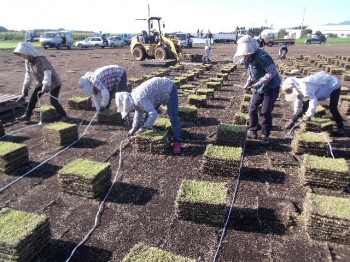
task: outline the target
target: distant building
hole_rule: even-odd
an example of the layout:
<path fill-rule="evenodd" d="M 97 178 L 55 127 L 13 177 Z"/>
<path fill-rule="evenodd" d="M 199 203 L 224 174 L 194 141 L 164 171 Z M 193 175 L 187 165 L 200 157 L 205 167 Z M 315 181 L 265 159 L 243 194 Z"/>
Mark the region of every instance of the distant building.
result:
<path fill-rule="evenodd" d="M 338 36 L 339 37 L 350 37 L 350 24 L 329 24 L 325 25 L 315 26 L 310 26 L 306 28 L 312 30 L 312 33 L 317 33 L 315 32 L 319 31 L 323 34 L 327 35 L 328 34 L 334 34 Z"/>

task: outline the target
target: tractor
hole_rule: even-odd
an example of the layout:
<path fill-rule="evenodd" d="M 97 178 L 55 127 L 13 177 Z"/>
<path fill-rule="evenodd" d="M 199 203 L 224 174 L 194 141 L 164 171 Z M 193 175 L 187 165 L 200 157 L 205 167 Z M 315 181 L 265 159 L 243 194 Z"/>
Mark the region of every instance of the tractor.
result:
<path fill-rule="evenodd" d="M 132 54 L 136 61 L 141 61 L 147 59 L 145 58 L 161 60 L 174 59 L 179 60 L 179 55 L 182 53 L 180 40 L 173 38 L 165 37 L 161 30 L 161 17 L 149 17 L 146 19 L 136 19 L 147 21 L 148 27 L 148 31 L 143 31 L 132 38 L 131 44 L 130 46 Z"/>

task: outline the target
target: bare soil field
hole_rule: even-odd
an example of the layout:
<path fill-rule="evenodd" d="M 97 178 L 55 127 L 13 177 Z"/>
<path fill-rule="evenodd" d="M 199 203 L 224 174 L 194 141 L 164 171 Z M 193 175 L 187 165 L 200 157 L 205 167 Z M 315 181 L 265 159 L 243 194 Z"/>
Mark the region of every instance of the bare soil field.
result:
<path fill-rule="evenodd" d="M 121 151 L 122 164 L 117 181 L 107 199 L 98 227 L 84 244 L 78 248 L 71 261 L 121 261 L 135 244 L 143 243 L 198 261 L 213 261 L 214 257 L 221 262 L 240 261 L 349 261 L 350 246 L 311 239 L 307 233 L 303 211 L 303 205 L 307 191 L 349 198 L 349 192 L 313 189 L 303 185 L 298 172 L 300 159 L 292 153 L 291 138 L 286 138 L 285 124 L 292 114 L 292 106 L 285 101 L 283 95 L 276 101 L 270 147 L 261 146 L 259 141 L 247 140 L 239 179 L 226 177 L 204 175 L 200 169 L 206 145 L 215 143 L 215 136 L 209 136 L 217 130 L 218 123 L 233 123 L 234 112 L 238 112 L 245 92 L 232 84 L 245 84 L 241 80 L 244 69 L 239 65 L 212 100 L 208 100 L 208 106 L 198 109 L 198 121 L 182 122 L 182 154 L 176 157 L 171 154 L 157 155 L 137 152 L 131 145 Z M 63 193 L 60 187 L 57 173 L 64 165 L 77 158 L 82 158 L 102 162 L 106 160 L 112 165 L 112 178 L 117 174 L 120 154 L 112 155 L 127 136 L 127 129 L 122 126 L 93 123 L 79 142 L 0 193 L 0 208 L 8 207 L 38 214 L 48 215 L 51 228 L 52 240 L 49 246 L 35 261 L 65 261 L 75 247 L 94 225 L 95 216 L 101 199 L 92 200 Z M 59 100 L 66 110 L 70 118 L 69 122 L 79 124 L 79 135 L 85 130 L 95 112 L 69 109 L 68 98 L 83 95 L 78 89 L 78 79 L 88 71 L 93 71 L 102 66 L 116 64 L 125 67 L 129 78 L 138 77 L 157 71 L 160 67 L 145 67 L 133 59 L 128 47 L 113 49 L 103 49 L 41 50 L 53 64 L 63 81 Z M 175 201 L 181 182 L 185 179 L 228 183 L 231 200 L 235 196 L 232 212 L 227 224 L 227 230 L 221 243 L 220 239 L 224 226 L 178 220 L 175 215 Z M 42 126 L 38 125 L 4 137 L 0 140 L 27 144 L 31 169 L 63 148 L 45 142 Z M 0 94 L 20 94 L 24 77 L 24 60 L 13 55 L 12 51 L 0 50 Z M 217 62 L 211 70 L 207 71 L 193 82 L 204 83 L 231 62 L 237 46 L 232 44 L 217 44 L 212 47 L 213 60 Z M 339 54 L 350 56 L 349 45 L 327 45 L 296 45 L 290 47 L 287 56 L 315 55 L 320 54 L 333 56 Z M 346 137 L 332 137 L 335 157 L 344 157 L 350 165 L 349 124 L 348 118 L 346 124 L 347 132 Z M 6 134 L 28 125 L 7 117 L 4 121 Z M 15 175 L 0 173 L 0 189 L 27 171 L 22 171 Z M 172 79 L 189 70 L 200 67 L 200 63 L 184 63 L 184 72 L 171 71 L 168 77 Z M 266 47 L 266 51 L 270 53 L 277 63 L 278 47 Z M 204 54 L 204 47 L 194 47 L 184 52 Z M 180 96 L 180 105 L 188 105 L 187 96 Z M 41 104 L 50 104 L 46 95 L 41 100 Z M 290 213 L 293 221 L 281 219 Z M 344 86 L 350 87 L 350 82 L 343 82 Z M 17 111 L 17 117 L 23 113 L 22 109 Z M 264 215 L 257 210 L 266 210 Z"/>

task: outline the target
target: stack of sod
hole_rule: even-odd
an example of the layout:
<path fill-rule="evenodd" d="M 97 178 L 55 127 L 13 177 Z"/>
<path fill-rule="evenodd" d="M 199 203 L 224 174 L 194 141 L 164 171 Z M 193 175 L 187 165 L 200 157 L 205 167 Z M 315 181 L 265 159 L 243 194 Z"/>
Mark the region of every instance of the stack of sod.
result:
<path fill-rule="evenodd" d="M 300 124 L 300 127 L 303 132 L 308 132 L 306 131 L 315 132 L 319 132 L 317 133 L 324 132 L 332 132 L 333 126 L 332 121 L 328 118 L 321 118 L 315 117 L 310 120 L 312 121 L 305 121 Z"/>
<path fill-rule="evenodd" d="M 102 124 L 106 124 L 111 125 L 120 124 L 123 122 L 121 114 L 114 109 L 110 109 L 108 108 L 103 111 L 98 113 L 97 115 L 98 123 Z"/>
<path fill-rule="evenodd" d="M 212 88 L 199 88 L 196 93 L 199 95 L 205 95 L 207 99 L 214 99 L 214 89 Z"/>
<path fill-rule="evenodd" d="M 153 126 L 154 129 L 158 131 L 167 131 L 165 130 L 171 131 L 171 123 L 169 118 L 157 118 Z"/>
<path fill-rule="evenodd" d="M 314 239 L 339 243 L 349 245 L 350 243 L 350 198 L 344 198 L 332 196 L 309 194 L 305 206 L 308 233 L 310 237 Z"/>
<path fill-rule="evenodd" d="M 17 210 L 12 210 L 8 208 L 0 209 L 0 261 L 31 261 L 36 257 L 49 245 L 51 238 L 50 226 L 48 218 L 44 215 L 37 215 Z"/>
<path fill-rule="evenodd" d="M 207 88 L 212 88 L 216 91 L 219 91 L 221 88 L 222 83 L 220 82 L 207 82 L 206 84 Z"/>
<path fill-rule="evenodd" d="M 169 147 L 168 131 L 157 131 L 149 130 L 147 131 L 137 135 L 135 140 L 136 150 L 140 152 L 146 153 L 159 154 L 164 154 L 168 151 Z"/>
<path fill-rule="evenodd" d="M 208 144 L 203 156 L 202 167 L 202 172 L 207 175 L 226 176 L 231 177 L 236 176 L 240 163 L 242 152 L 242 147 L 235 147 L 223 146 Z"/>
<path fill-rule="evenodd" d="M 207 99 L 206 95 L 189 95 L 188 97 L 188 101 L 190 105 L 193 105 L 197 107 L 205 107 L 207 104 Z"/>
<path fill-rule="evenodd" d="M 214 225 L 220 225 L 224 224 L 229 208 L 229 202 L 227 184 L 225 183 L 216 183 L 204 181 L 188 180 L 183 180 L 177 194 L 175 206 L 175 213 L 178 219 L 197 222 L 198 223 L 204 223 Z"/>
<path fill-rule="evenodd" d="M 24 144 L 20 144 L 9 142 L 1 142 L 0 140 L 0 172 L 3 172 L 9 174 L 13 173 L 19 169 L 29 164 L 29 160 L 28 149 L 26 145 Z"/>
<path fill-rule="evenodd" d="M 247 113 L 237 112 L 234 115 L 234 123 L 240 125 L 247 125 L 249 120 L 249 115 Z"/>
<path fill-rule="evenodd" d="M 68 100 L 68 104 L 69 108 L 81 110 L 88 110 L 92 108 L 92 102 L 91 97 L 77 97 L 75 96 L 69 99 Z"/>
<path fill-rule="evenodd" d="M 238 147 L 243 147 L 245 143 L 246 139 L 247 130 L 247 126 L 246 125 L 226 124 L 222 123 L 218 125 L 217 129 L 216 144 L 221 145 L 231 146 Z"/>
<path fill-rule="evenodd" d="M 320 156 L 329 156 L 330 152 L 329 146 L 327 141 L 331 141 L 330 140 L 329 136 L 325 133 L 315 134 L 316 133 L 307 132 L 305 133 L 297 132 L 293 139 L 291 144 L 293 153 L 297 155 L 308 154 Z"/>
<path fill-rule="evenodd" d="M 243 101 L 241 104 L 240 111 L 243 113 L 248 113 L 249 105 L 250 103 L 247 101 Z"/>
<path fill-rule="evenodd" d="M 168 251 L 163 250 L 155 247 L 148 246 L 142 243 L 139 243 L 134 246 L 127 255 L 123 258 L 122 262 L 134 262 L 138 261 L 157 262 L 163 261 L 180 262 L 194 262 L 197 260 L 190 259 L 182 256 L 176 255 Z M 118 259 L 114 260 L 113 258 L 113 261 L 119 261 Z"/>
<path fill-rule="evenodd" d="M 0 122 L 0 137 L 4 136 L 5 134 L 5 130 L 3 126 L 1 119 Z"/>
<path fill-rule="evenodd" d="M 188 73 L 183 76 L 187 78 L 187 81 L 194 81 L 195 79 L 196 74 L 194 73 Z"/>
<path fill-rule="evenodd" d="M 341 190 L 345 188 L 350 182 L 350 177 L 349 166 L 346 161 L 342 158 L 335 159 L 326 157 L 322 157 L 311 155 L 304 155 L 303 163 L 300 169 L 301 176 L 304 183 L 313 186 L 318 187 L 339 189 Z"/>
<path fill-rule="evenodd" d="M 198 109 L 196 106 L 191 106 L 191 105 L 189 106 L 179 106 L 178 111 L 179 109 L 179 117 L 181 120 L 188 121 L 193 121 L 197 119 L 197 115 Z"/>
<path fill-rule="evenodd" d="M 244 101 L 249 102 L 251 100 L 252 96 L 253 95 L 249 93 L 245 93 L 244 96 L 243 102 Z"/>
<path fill-rule="evenodd" d="M 210 82 L 220 82 L 221 86 L 223 84 L 224 80 L 223 78 L 213 77 L 211 77 L 210 80 Z"/>
<path fill-rule="evenodd" d="M 346 115 L 350 115 L 350 102 L 348 101 L 343 101 L 341 104 L 341 109 L 342 113 Z"/>
<path fill-rule="evenodd" d="M 228 80 L 228 74 L 226 73 L 217 73 L 216 76 L 218 78 L 223 78 L 224 80 Z"/>
<path fill-rule="evenodd" d="M 43 127 L 45 137 L 47 142 L 52 143 L 58 145 L 65 145 L 69 144 L 78 139 L 78 127 L 76 124 L 72 124 L 63 122 L 56 122 Z"/>
<path fill-rule="evenodd" d="M 50 105 L 44 105 L 39 108 L 35 108 L 34 111 L 34 115 L 35 119 L 42 122 L 43 123 L 47 123 L 54 122 L 57 118 L 56 112 L 54 107 Z"/>
<path fill-rule="evenodd" d="M 322 117 L 326 115 L 326 110 L 322 105 L 318 105 L 316 108 L 315 117 Z"/>
<path fill-rule="evenodd" d="M 88 198 L 95 198 L 103 196 L 107 191 L 111 184 L 111 169 L 109 163 L 103 163 L 82 159 L 77 159 L 69 163 L 59 170 L 58 175 L 59 183 L 61 187 L 64 192 L 69 194 L 76 195 Z"/>

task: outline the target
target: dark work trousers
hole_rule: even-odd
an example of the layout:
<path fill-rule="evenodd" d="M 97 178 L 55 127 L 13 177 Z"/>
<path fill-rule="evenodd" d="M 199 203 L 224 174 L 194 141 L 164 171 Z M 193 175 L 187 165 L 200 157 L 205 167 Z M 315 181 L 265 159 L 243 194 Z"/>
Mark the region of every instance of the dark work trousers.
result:
<path fill-rule="evenodd" d="M 344 128 L 343 119 L 338 109 L 338 105 L 341 91 L 341 87 L 337 89 L 333 90 L 330 96 L 329 108 L 332 115 L 336 123 L 338 128 Z M 305 101 L 303 101 L 302 112 L 301 112 L 293 117 L 294 122 L 306 112 L 308 108 L 309 104 L 309 100 Z"/>
<path fill-rule="evenodd" d="M 110 90 L 110 97 L 109 102 L 107 106 L 107 108 L 109 108 L 111 104 L 112 99 L 115 97 L 115 93 L 118 92 L 126 92 L 130 93 L 131 92 L 131 88 L 127 86 L 127 74 L 128 73 L 124 72 L 119 83 L 118 84 L 111 92 Z"/>
<path fill-rule="evenodd" d="M 50 101 L 51 105 L 55 108 L 56 112 L 59 117 L 67 116 L 66 112 L 65 111 L 56 98 L 58 98 L 61 86 L 57 86 L 50 91 Z M 38 100 L 38 92 L 41 91 L 42 87 L 42 85 L 37 85 L 34 90 L 31 96 L 27 107 L 26 114 L 27 116 L 31 116 Z M 40 94 L 39 97 L 40 98 L 42 94 Z"/>
<path fill-rule="evenodd" d="M 265 92 L 261 94 L 254 93 L 251 99 L 249 108 L 249 116 L 250 120 L 249 131 L 257 132 L 259 127 L 258 108 L 262 103 L 261 125 L 262 133 L 268 137 L 272 128 L 272 113 L 274 106 L 276 100 L 279 94 L 279 88 L 271 88 Z"/>

